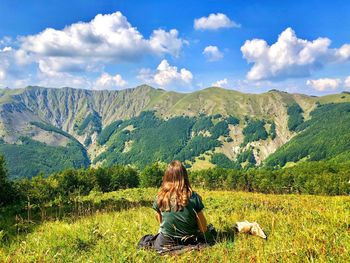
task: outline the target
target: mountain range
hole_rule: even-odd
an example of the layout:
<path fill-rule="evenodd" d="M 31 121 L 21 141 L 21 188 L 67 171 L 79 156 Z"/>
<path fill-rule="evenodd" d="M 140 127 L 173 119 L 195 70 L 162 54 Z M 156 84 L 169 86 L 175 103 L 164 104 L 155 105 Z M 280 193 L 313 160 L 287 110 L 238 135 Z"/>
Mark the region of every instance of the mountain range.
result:
<path fill-rule="evenodd" d="M 31 86 L 21 89 L 0 89 L 0 153 L 5 155 L 11 177 L 31 177 L 41 172 L 47 174 L 71 167 L 81 167 L 120 164 L 131 164 L 141 168 L 154 161 L 169 161 L 175 158 L 185 161 L 187 168 L 200 169 L 216 166 L 241 169 L 256 166 L 282 167 L 305 161 L 329 159 L 346 155 L 350 148 L 350 94 L 345 92 L 320 97 L 289 93 L 275 90 L 260 94 L 248 94 L 216 87 L 212 87 L 190 93 L 178 93 L 143 85 L 132 89 L 99 91 L 69 88 L 50 88 Z"/>

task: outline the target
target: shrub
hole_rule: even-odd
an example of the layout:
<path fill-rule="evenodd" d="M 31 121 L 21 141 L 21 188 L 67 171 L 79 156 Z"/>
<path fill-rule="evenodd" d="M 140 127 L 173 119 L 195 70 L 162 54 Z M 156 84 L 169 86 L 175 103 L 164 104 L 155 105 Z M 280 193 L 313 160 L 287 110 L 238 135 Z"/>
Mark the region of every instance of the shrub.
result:
<path fill-rule="evenodd" d="M 133 168 L 129 166 L 116 165 L 108 169 L 108 173 L 111 177 L 110 182 L 110 191 L 114 191 L 120 189 L 137 187 L 139 183 L 139 180 L 137 171 Z"/>
<path fill-rule="evenodd" d="M 276 138 L 277 135 L 276 130 L 276 126 L 274 122 L 271 124 L 270 131 L 270 136 L 272 140 Z"/>
<path fill-rule="evenodd" d="M 4 156 L 0 155 L 0 207 L 8 204 L 12 202 L 13 200 L 13 190 L 12 185 L 8 178 L 8 172 L 7 174 L 6 164 Z"/>
<path fill-rule="evenodd" d="M 142 172 L 140 174 L 140 186 L 143 187 L 160 187 L 165 170 L 165 165 L 158 162 L 157 162 L 150 165 L 146 166 Z"/>

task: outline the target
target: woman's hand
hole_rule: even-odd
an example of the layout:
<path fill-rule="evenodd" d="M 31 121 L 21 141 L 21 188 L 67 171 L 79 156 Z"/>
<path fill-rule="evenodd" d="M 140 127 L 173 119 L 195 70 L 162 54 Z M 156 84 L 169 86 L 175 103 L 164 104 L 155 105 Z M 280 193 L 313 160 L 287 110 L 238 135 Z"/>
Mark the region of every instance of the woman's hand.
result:
<path fill-rule="evenodd" d="M 201 211 L 196 214 L 197 216 L 197 221 L 199 228 L 202 233 L 205 233 L 207 230 L 207 224 L 206 219 L 202 211 Z"/>
<path fill-rule="evenodd" d="M 156 214 L 156 218 L 160 225 L 162 222 L 162 216 L 160 212 L 157 212 Z"/>

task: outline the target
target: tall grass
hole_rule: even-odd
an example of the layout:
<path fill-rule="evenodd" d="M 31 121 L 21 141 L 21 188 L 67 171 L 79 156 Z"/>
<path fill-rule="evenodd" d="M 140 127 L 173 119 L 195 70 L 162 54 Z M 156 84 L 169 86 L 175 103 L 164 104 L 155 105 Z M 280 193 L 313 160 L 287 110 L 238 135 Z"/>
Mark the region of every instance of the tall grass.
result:
<path fill-rule="evenodd" d="M 137 242 L 143 235 L 157 232 L 158 228 L 153 211 L 150 205 L 156 193 L 156 189 L 128 189 L 120 191 L 103 194 L 94 193 L 81 199 L 80 203 L 89 202 L 95 209 L 86 210 L 82 209 L 80 214 L 68 213 L 61 219 L 52 219 L 42 222 L 36 222 L 34 227 L 11 238 L 3 239 L 0 251 L 0 262 L 7 262 L 170 262 L 174 261 L 179 262 L 347 262 L 350 257 L 350 197 L 344 196 L 332 197 L 301 195 L 270 195 L 240 192 L 218 191 L 197 191 L 202 195 L 205 206 L 205 212 L 208 222 L 212 223 L 220 231 L 231 230 L 235 222 L 243 220 L 256 221 L 262 226 L 268 236 L 267 241 L 252 236 L 239 234 L 223 240 L 211 247 L 198 251 L 193 251 L 177 256 L 159 256 L 154 252 L 135 249 Z M 6 235 L 6 228 L 0 231 L 0 239 Z"/>

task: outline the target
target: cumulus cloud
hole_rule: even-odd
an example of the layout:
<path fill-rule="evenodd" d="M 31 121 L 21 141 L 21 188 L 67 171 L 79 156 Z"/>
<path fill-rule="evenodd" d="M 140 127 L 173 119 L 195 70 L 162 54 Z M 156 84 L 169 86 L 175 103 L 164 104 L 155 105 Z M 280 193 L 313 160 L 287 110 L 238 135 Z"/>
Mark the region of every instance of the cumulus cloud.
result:
<path fill-rule="evenodd" d="M 11 54 L 9 57 L 5 55 L 0 53 L 0 87 L 21 88 L 28 85 L 29 84 L 31 80 L 30 75 L 27 74 L 27 68 L 20 70 L 16 67 L 15 61 Z"/>
<path fill-rule="evenodd" d="M 17 80 L 24 77 L 27 67 L 19 68 L 18 65 L 19 67 L 21 61 L 19 60 L 18 51 L 13 48 L 10 46 L 6 46 L 2 48 L 0 48 L 0 80 Z"/>
<path fill-rule="evenodd" d="M 12 49 L 11 49 L 7 47 L 2 48 L 4 49 L 0 49 L 0 80 L 5 79 L 6 76 L 8 71 L 9 71 L 13 62 L 13 58 Z"/>
<path fill-rule="evenodd" d="M 98 90 L 113 89 L 126 87 L 127 83 L 122 77 L 120 74 L 117 74 L 113 76 L 105 72 L 101 74 L 101 75 L 94 83 L 93 87 L 91 88 Z"/>
<path fill-rule="evenodd" d="M 8 46 L 6 46 L 0 51 L 3 52 L 7 52 L 12 51 L 12 47 Z"/>
<path fill-rule="evenodd" d="M 175 28 L 167 32 L 161 29 L 157 29 L 159 30 L 154 30 L 152 36 L 150 37 L 149 44 L 154 53 L 161 55 L 164 54 L 170 54 L 174 56 L 174 57 L 178 57 L 180 53 L 181 49 L 184 44 L 188 44 L 188 42 L 178 37 L 178 32 Z"/>
<path fill-rule="evenodd" d="M 350 59 L 350 44 L 343 44 L 339 49 L 335 49 L 335 59 L 339 62 L 341 62 L 346 61 Z"/>
<path fill-rule="evenodd" d="M 22 87 L 27 86 L 30 81 L 34 85 L 49 87 L 70 87 L 84 89 L 104 90 L 108 90 L 124 88 L 127 86 L 127 81 L 124 80 L 120 74 L 112 75 L 106 72 L 102 72 L 96 79 L 89 77 L 84 74 L 73 74 L 65 72 L 52 72 L 46 73 L 41 72 L 33 79 L 27 79 L 25 82 L 21 81 Z"/>
<path fill-rule="evenodd" d="M 223 58 L 223 54 L 219 49 L 217 46 L 213 46 L 212 45 L 205 47 L 205 48 L 202 53 L 207 59 L 209 61 L 217 61 Z"/>
<path fill-rule="evenodd" d="M 10 45 L 14 42 L 12 38 L 7 36 L 6 36 L 1 39 L 0 40 L 0 49 L 3 47 L 9 46 Z"/>
<path fill-rule="evenodd" d="M 192 73 L 188 70 L 184 68 L 179 69 L 175 66 L 171 66 L 166 59 L 163 59 L 154 72 L 150 69 L 141 69 L 139 73 L 138 78 L 147 83 L 156 84 L 161 87 L 165 87 L 174 84 L 186 85 L 190 85 L 192 81 L 193 77 Z"/>
<path fill-rule="evenodd" d="M 168 30 L 154 29 L 148 37 L 141 34 L 136 27 L 132 26 L 124 15 L 120 11 L 110 14 L 98 14 L 90 21 L 73 23 L 62 29 L 47 28 L 40 33 L 26 36 L 19 36 L 14 40 L 8 37 L 0 38 L 0 78 L 4 84 L 14 87 L 19 80 L 26 80 L 28 84 L 33 84 L 49 86 L 68 86 L 82 88 L 101 88 L 122 87 L 126 86 L 126 81 L 119 75 L 112 76 L 104 71 L 107 66 L 122 63 L 129 63 L 138 62 L 147 56 L 160 57 L 168 56 L 178 57 L 184 45 L 188 42 L 179 37 L 179 32 L 175 29 Z M 101 73 L 100 77 L 95 80 L 88 75 L 92 73 Z M 36 70 L 37 74 L 33 74 Z"/>
<path fill-rule="evenodd" d="M 321 91 L 335 90 L 340 86 L 341 82 L 341 80 L 340 79 L 326 78 L 320 78 L 322 79 L 311 80 L 307 80 L 306 84 L 316 90 Z"/>
<path fill-rule="evenodd" d="M 6 75 L 4 70 L 0 68 L 0 80 L 6 79 L 5 78 Z"/>
<path fill-rule="evenodd" d="M 212 86 L 217 87 L 227 87 L 228 83 L 228 81 L 225 77 L 224 79 L 216 81 L 217 82 L 212 83 Z"/>
<path fill-rule="evenodd" d="M 233 28 L 231 27 L 239 28 L 241 25 L 232 20 L 224 14 L 223 13 L 219 13 L 215 14 L 213 13 L 206 17 L 202 17 L 194 20 L 194 28 L 197 30 L 217 30 L 221 28 Z"/>
<path fill-rule="evenodd" d="M 349 89 L 350 87 L 350 76 L 348 76 L 344 81 L 344 88 L 345 88 Z"/>
<path fill-rule="evenodd" d="M 154 30 L 148 40 L 134 27 L 130 24 L 125 16 L 120 12 L 105 15 L 99 14 L 89 22 L 79 22 L 70 25 L 61 30 L 57 30 L 52 28 L 48 28 L 38 34 L 26 36 L 20 38 L 20 50 L 38 62 L 40 70 L 48 71 L 69 72 L 89 70 L 97 68 L 109 63 L 130 62 L 137 61 L 146 55 L 162 56 L 168 54 L 174 56 L 178 56 L 182 47 L 187 42 L 178 37 L 178 31 L 175 29 L 168 31 L 161 29 Z"/>
<path fill-rule="evenodd" d="M 250 80 L 264 80 L 268 79 L 275 80 L 284 79 L 292 77 L 304 77 L 308 76 L 313 72 L 324 67 L 325 65 L 333 63 L 341 63 L 350 60 L 350 45 L 346 44 L 337 49 L 330 48 L 331 40 L 327 38 L 320 38 L 310 41 L 298 38 L 292 28 L 288 28 L 279 35 L 277 42 L 269 46 L 265 40 L 259 39 L 247 40 L 241 48 L 241 52 L 248 63 L 254 64 L 246 76 Z"/>
<path fill-rule="evenodd" d="M 54 88 L 63 87 L 68 87 L 84 89 L 91 89 L 93 81 L 89 78 L 86 76 L 78 75 L 65 72 L 51 72 L 47 73 L 39 72 L 36 76 L 32 78 L 27 80 L 26 83 L 23 83 L 22 87 L 27 86 L 29 82 L 33 85 L 43 86 L 48 87 L 56 87 Z"/>

